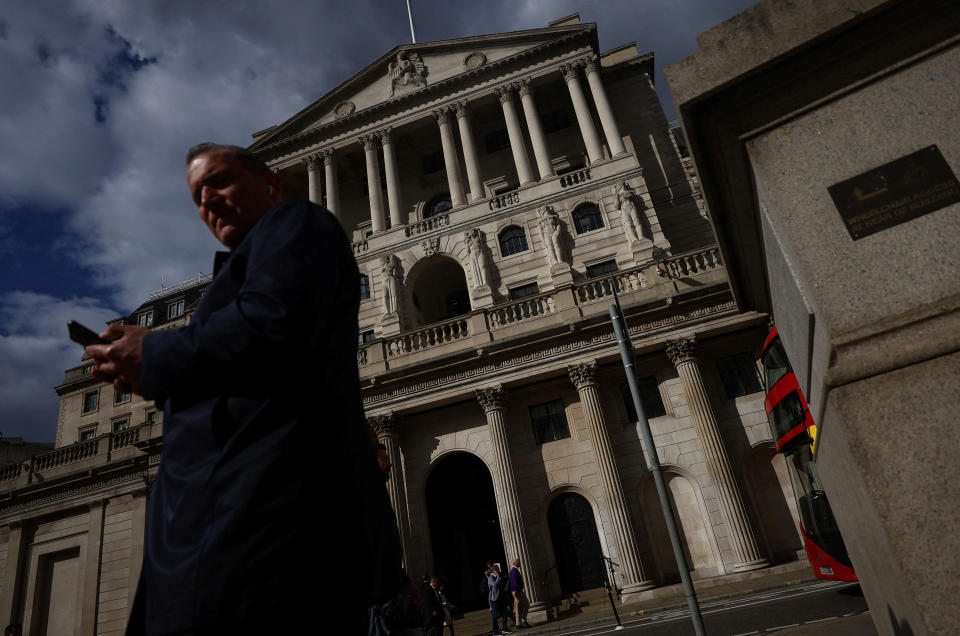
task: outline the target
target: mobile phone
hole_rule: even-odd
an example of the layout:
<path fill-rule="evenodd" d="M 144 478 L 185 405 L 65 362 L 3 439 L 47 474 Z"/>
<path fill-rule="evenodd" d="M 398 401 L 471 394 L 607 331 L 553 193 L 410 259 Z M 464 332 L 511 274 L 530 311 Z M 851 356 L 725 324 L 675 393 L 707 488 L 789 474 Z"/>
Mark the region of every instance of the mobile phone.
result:
<path fill-rule="evenodd" d="M 110 344 L 111 341 L 105 340 L 99 337 L 94 331 L 75 321 L 72 320 L 67 323 L 70 339 L 84 346 L 95 344 Z"/>

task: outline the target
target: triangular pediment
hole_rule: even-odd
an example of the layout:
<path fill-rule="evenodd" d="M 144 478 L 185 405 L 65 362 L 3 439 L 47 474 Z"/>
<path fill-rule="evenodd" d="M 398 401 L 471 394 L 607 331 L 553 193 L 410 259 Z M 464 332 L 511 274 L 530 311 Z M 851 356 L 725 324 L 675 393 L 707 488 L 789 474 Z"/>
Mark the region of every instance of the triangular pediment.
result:
<path fill-rule="evenodd" d="M 398 46 L 375 61 L 284 123 L 257 134 L 251 148 L 255 150 L 278 140 L 320 127 L 406 95 L 442 84 L 466 73 L 483 73 L 483 69 L 502 65 L 540 47 L 580 34 L 592 35 L 595 41 L 595 24 L 590 23 L 549 27 L 541 29 L 405 45 Z"/>

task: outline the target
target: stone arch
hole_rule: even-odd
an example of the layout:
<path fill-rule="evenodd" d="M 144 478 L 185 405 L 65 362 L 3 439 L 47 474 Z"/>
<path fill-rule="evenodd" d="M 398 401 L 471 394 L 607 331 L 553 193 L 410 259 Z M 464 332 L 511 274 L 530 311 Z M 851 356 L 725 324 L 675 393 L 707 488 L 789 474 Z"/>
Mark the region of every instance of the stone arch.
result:
<path fill-rule="evenodd" d="M 404 287 L 407 296 L 409 315 L 414 327 L 430 324 L 471 312 L 471 306 L 466 272 L 460 260 L 450 255 L 438 252 L 416 262 L 409 270 Z"/>
<path fill-rule="evenodd" d="M 777 453 L 773 441 L 756 443 L 746 454 L 743 461 L 744 480 L 759 526 L 761 537 L 765 544 L 767 556 L 773 562 L 795 561 L 803 550 L 802 539 L 799 533 L 799 521 L 793 489 L 784 456 Z"/>
<path fill-rule="evenodd" d="M 609 557 L 611 553 L 596 499 L 587 491 L 577 486 L 568 485 L 554 488 L 542 502 L 540 512 L 540 521 L 551 540 L 544 542 L 544 551 L 551 564 L 547 569 L 549 573 L 548 582 L 551 589 L 563 593 L 573 593 L 602 585 L 602 578 L 591 582 L 585 582 L 586 587 L 568 584 L 565 580 L 570 573 L 563 570 L 572 566 L 577 568 L 577 564 L 565 563 L 563 555 L 557 553 L 558 543 L 566 538 L 556 535 L 558 529 L 551 521 L 551 513 L 562 500 L 562 498 L 574 496 L 586 503 L 592 514 L 593 530 L 596 534 L 595 538 L 601 555 Z M 598 562 L 593 578 L 602 577 L 603 573 Z M 583 571 L 575 573 L 583 581 Z"/>
<path fill-rule="evenodd" d="M 691 578 L 704 578 L 724 573 L 719 547 L 704 500 L 699 482 L 683 468 L 664 464 L 662 471 L 674 512 L 674 517 L 691 573 Z M 641 505 L 645 524 L 659 575 L 660 585 L 677 583 L 680 579 L 668 532 L 664 521 L 652 473 L 648 472 L 643 478 L 640 485 Z"/>

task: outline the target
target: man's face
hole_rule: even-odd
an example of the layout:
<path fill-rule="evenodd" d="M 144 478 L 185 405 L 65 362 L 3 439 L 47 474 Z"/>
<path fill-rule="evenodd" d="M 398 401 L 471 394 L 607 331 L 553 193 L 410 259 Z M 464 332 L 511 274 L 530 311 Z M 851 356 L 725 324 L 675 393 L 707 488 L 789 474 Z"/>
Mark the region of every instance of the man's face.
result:
<path fill-rule="evenodd" d="M 386 451 L 379 448 L 377 450 L 377 460 L 378 466 L 383 475 L 388 478 L 392 467 L 392 464 Z"/>
<path fill-rule="evenodd" d="M 239 159 L 224 151 L 213 150 L 195 157 L 188 166 L 188 184 L 191 196 L 198 209 L 200 217 L 214 235 L 222 244 L 231 249 L 237 245 L 261 217 L 280 200 L 280 188 L 279 177 L 272 172 L 258 173 Z"/>

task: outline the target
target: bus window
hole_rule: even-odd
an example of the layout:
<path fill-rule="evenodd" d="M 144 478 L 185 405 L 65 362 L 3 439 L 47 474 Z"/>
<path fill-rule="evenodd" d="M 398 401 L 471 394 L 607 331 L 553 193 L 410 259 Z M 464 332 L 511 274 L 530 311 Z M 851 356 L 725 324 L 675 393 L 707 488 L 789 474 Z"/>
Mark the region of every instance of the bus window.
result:
<path fill-rule="evenodd" d="M 788 373 L 792 371 L 792 369 L 778 335 L 770 342 L 763 354 L 763 363 L 766 386 L 767 391 L 770 391 L 775 384 Z"/>

